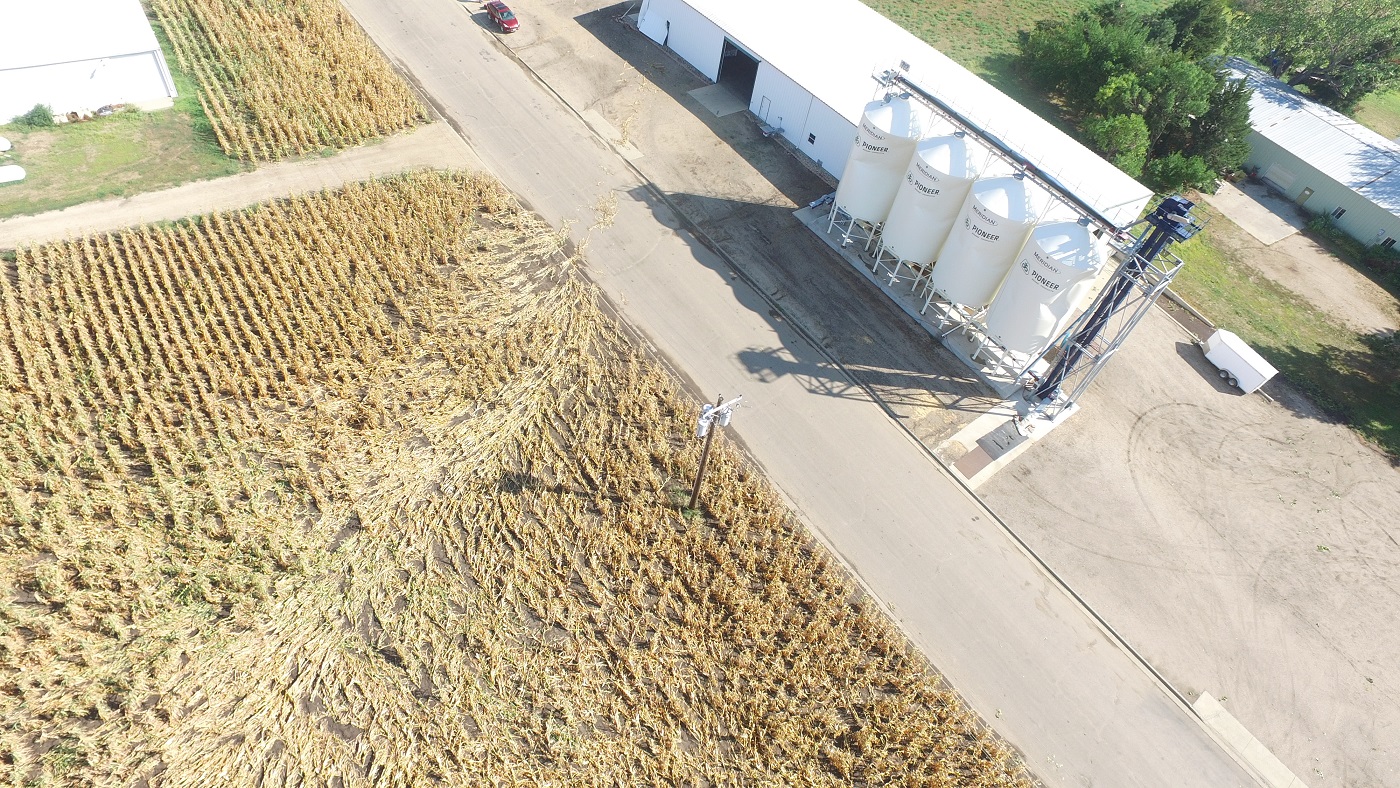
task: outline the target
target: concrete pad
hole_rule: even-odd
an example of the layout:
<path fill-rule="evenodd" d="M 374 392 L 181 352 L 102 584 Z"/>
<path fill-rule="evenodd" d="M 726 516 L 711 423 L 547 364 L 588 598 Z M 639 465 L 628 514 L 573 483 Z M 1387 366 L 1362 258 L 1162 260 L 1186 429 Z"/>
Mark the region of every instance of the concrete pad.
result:
<path fill-rule="evenodd" d="M 747 104 L 726 86 L 718 84 L 714 84 L 689 91 L 689 95 L 717 117 L 724 117 L 747 109 Z"/>
<path fill-rule="evenodd" d="M 934 453 L 970 488 L 975 490 L 1009 465 L 1071 416 L 1079 411 L 1078 404 L 1072 404 L 1052 417 L 1031 414 L 1029 404 L 1023 400 L 1007 400 L 970 423 L 961 431 L 935 448 Z"/>
<path fill-rule="evenodd" d="M 1202 194 L 1203 199 L 1266 246 L 1282 240 L 1298 232 L 1306 226 L 1298 206 L 1275 195 L 1262 185 L 1254 184 L 1243 184 L 1243 189 L 1225 181 L 1214 195 Z"/>
<path fill-rule="evenodd" d="M 1193 705 L 1193 709 L 1199 714 L 1203 722 L 1217 733 L 1217 738 L 1236 752 L 1239 757 L 1254 769 L 1263 782 L 1272 788 L 1307 788 L 1304 782 L 1295 775 L 1255 737 L 1225 709 L 1223 705 L 1209 693 L 1202 692 Z"/>
<path fill-rule="evenodd" d="M 600 136 L 607 140 L 624 159 L 634 162 L 643 157 L 643 153 L 639 150 L 627 139 L 626 135 L 595 110 L 587 109 L 579 113 L 580 117 Z"/>

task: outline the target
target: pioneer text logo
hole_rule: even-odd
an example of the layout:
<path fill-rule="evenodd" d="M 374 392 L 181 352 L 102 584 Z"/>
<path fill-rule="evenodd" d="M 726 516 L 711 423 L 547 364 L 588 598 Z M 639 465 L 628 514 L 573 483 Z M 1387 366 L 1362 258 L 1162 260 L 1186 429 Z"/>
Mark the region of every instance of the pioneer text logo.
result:
<path fill-rule="evenodd" d="M 922 194 L 932 196 L 940 194 L 941 190 L 935 187 L 927 185 L 917 179 L 911 174 L 906 174 L 907 181 L 912 184 L 916 191 Z"/>

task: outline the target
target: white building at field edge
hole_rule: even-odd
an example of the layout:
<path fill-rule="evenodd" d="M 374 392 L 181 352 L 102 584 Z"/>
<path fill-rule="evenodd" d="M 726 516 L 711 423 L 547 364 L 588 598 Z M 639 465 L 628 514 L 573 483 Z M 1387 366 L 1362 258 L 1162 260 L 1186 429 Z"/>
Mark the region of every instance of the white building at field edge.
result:
<path fill-rule="evenodd" d="M 882 94 L 873 74 L 903 67 L 910 80 L 1004 143 L 1120 227 L 1135 221 L 1151 197 L 1151 191 L 1089 149 L 859 0 L 642 0 L 638 18 L 640 32 L 677 53 L 708 79 L 724 84 L 748 100 L 748 109 L 833 176 L 840 178 L 865 105 Z"/>
<path fill-rule="evenodd" d="M 1330 214 L 1339 228 L 1364 244 L 1394 247 L 1400 235 L 1400 145 L 1337 111 L 1314 102 L 1259 67 L 1233 57 L 1226 62 L 1235 77 L 1246 80 L 1253 91 L 1250 101 L 1251 152 L 1247 161 L 1271 187 L 1314 214 Z"/>
<path fill-rule="evenodd" d="M 159 44 L 139 0 L 0 0 L 0 123 L 7 123 L 41 103 L 50 106 L 56 116 L 91 114 L 105 105 L 126 104 L 150 110 L 170 106 L 177 92 Z"/>

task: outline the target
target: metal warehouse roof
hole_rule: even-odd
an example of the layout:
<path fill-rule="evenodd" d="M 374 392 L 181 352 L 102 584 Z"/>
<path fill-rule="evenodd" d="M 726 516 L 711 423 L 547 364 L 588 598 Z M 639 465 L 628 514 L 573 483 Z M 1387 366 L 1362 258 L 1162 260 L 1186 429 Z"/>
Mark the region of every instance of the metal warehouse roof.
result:
<path fill-rule="evenodd" d="M 790 78 L 856 125 L 866 104 L 874 98 L 877 86 L 871 74 L 907 63 L 909 79 L 1000 139 L 1119 225 L 1132 223 L 1151 196 L 1151 191 L 1089 149 L 859 0 L 684 0 L 687 4 L 725 30 L 731 39 Z"/>
<path fill-rule="evenodd" d="M 1236 77 L 1245 79 L 1254 90 L 1250 103 L 1251 121 L 1254 131 L 1339 183 L 1362 195 L 1385 210 L 1400 216 L 1400 146 L 1343 114 L 1310 100 L 1263 69 L 1237 58 L 1230 58 L 1227 64 Z"/>
<path fill-rule="evenodd" d="M 0 0 L 0 70 L 26 68 L 154 51 L 160 48 L 139 0 Z"/>

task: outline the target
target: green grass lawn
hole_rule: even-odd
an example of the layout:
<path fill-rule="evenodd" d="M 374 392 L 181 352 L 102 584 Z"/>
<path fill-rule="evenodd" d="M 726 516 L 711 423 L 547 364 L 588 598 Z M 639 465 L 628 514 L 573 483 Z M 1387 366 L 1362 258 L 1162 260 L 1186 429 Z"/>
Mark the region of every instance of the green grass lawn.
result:
<path fill-rule="evenodd" d="M 968 0 L 941 0 L 935 3 L 924 0 L 862 0 L 869 6 L 900 25 L 962 65 L 992 81 L 1000 88 L 1006 83 L 1011 59 L 1016 54 L 1019 31 L 1032 29 L 1036 22 L 1043 19 L 1065 18 L 1076 12 L 1096 5 L 1096 0 L 1069 0 L 1065 3 L 1046 0 L 1018 0 L 1006 3 L 972 2 Z M 1131 10 L 1155 10 L 1167 6 L 1171 0 L 1124 0 L 1125 7 Z"/>
<path fill-rule="evenodd" d="M 1361 434 L 1393 455 L 1400 458 L 1400 367 L 1397 363 L 1397 346 L 1357 334 L 1278 283 L 1228 259 L 1218 248 L 1212 245 L 1209 229 L 1173 250 L 1186 262 L 1171 288 L 1209 317 L 1215 324 L 1239 335 L 1330 414 L 1351 424 Z"/>
<path fill-rule="evenodd" d="M 925 0 L 861 0 L 866 4 L 989 82 L 998 89 L 1075 138 L 1077 133 L 1046 95 L 1020 78 L 1015 69 L 1015 57 L 1018 52 L 1019 31 L 1032 29 L 1038 20 L 1064 18 L 1095 5 L 1097 0 L 1070 0 L 1064 3 L 1045 0 L 1018 0 L 1008 3 L 971 2 L 967 0 L 942 0 L 936 3 Z M 1126 7 L 1136 10 L 1154 10 L 1168 6 L 1172 0 L 1123 0 Z"/>
<path fill-rule="evenodd" d="M 23 182 L 0 185 L 0 218 L 43 212 L 110 197 L 125 196 L 244 171 L 251 168 L 224 155 L 198 102 L 195 85 L 168 59 L 179 96 L 172 109 L 150 112 L 129 111 L 90 121 L 28 131 L 11 126 L 0 126 L 0 135 L 12 141 L 14 149 L 0 155 L 0 164 L 20 164 L 28 173 Z"/>
<path fill-rule="evenodd" d="M 100 199 L 133 194 L 243 171 L 246 167 L 224 155 L 221 150 L 199 138 L 187 113 L 174 109 L 155 112 L 125 112 L 92 121 L 30 131 L 0 127 L 0 133 L 14 144 L 9 163 L 22 164 L 29 176 L 22 182 L 0 186 L 0 217 L 38 213 Z"/>
<path fill-rule="evenodd" d="M 1400 89 L 1371 95 L 1362 102 L 1354 114 L 1355 119 L 1388 138 L 1393 139 L 1400 137 Z"/>

